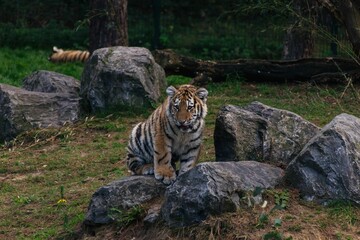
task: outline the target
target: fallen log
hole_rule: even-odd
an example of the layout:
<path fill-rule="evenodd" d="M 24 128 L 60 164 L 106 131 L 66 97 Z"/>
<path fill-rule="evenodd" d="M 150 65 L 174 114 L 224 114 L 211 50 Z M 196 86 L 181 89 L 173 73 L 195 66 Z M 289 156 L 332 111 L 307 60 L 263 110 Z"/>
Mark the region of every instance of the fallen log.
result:
<path fill-rule="evenodd" d="M 225 81 L 228 75 L 236 75 L 241 76 L 247 80 L 255 81 L 278 82 L 300 82 L 311 81 L 324 83 L 343 82 L 347 82 L 350 77 L 354 81 L 360 78 L 360 65 L 351 59 L 337 58 L 310 58 L 295 60 L 269 60 L 247 59 L 242 59 L 222 61 L 206 61 L 179 55 L 169 48 L 165 50 L 155 50 L 153 54 L 157 63 L 163 67 L 167 75 L 181 75 L 194 78 L 194 81 L 203 84 L 201 81 L 211 81 L 218 82 Z"/>

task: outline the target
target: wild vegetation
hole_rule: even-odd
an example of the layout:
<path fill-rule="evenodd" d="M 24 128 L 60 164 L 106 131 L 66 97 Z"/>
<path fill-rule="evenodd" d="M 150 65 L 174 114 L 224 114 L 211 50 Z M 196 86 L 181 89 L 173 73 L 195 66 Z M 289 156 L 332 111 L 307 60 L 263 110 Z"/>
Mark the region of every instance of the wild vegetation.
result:
<path fill-rule="evenodd" d="M 116 213 L 121 217 L 118 223 L 102 229 L 96 237 L 88 235 L 79 236 L 78 234 L 92 194 L 101 186 L 128 175 L 124 159 L 129 132 L 134 125 L 148 116 L 153 109 L 132 110 L 128 109 L 117 109 L 111 112 L 85 116 L 76 125 L 67 125 L 60 129 L 47 129 L 30 131 L 19 136 L 12 142 L 4 143 L 0 146 L 0 239 L 71 239 L 75 238 L 92 239 L 131 239 L 134 235 L 148 239 L 152 237 L 156 239 L 325 239 L 358 239 L 360 235 L 360 208 L 347 202 L 334 202 L 326 206 L 320 206 L 302 201 L 295 190 L 283 188 L 265 192 L 263 197 L 269 202 L 266 207 L 255 206 L 245 207 L 238 212 L 212 217 L 199 226 L 182 229 L 169 230 L 161 224 L 148 228 L 143 227 L 141 221 L 146 206 L 141 206 L 126 213 Z M 258 101 L 271 106 L 295 112 L 319 126 L 324 126 L 337 115 L 344 112 L 360 117 L 359 102 L 360 85 L 318 85 L 310 83 L 256 83 L 245 81 L 239 76 L 228 76 L 227 82 L 219 84 L 210 84 L 206 87 L 209 91 L 207 125 L 204 141 L 204 148 L 200 161 L 214 161 L 215 157 L 213 135 L 216 115 L 220 107 L 227 104 L 233 104 L 243 106 L 253 101 Z M 47 62 L 48 51 L 24 49 L 11 50 L 0 48 L 0 82 L 20 86 L 22 78 L 36 70 L 52 70 L 80 78 L 82 70 L 82 64 L 67 64 L 57 65 Z M 187 83 L 190 79 L 179 76 L 171 76 L 167 78 L 169 85 Z"/>
<path fill-rule="evenodd" d="M 134 239 L 242 239 L 360 239 L 360 208 L 349 202 L 333 201 L 325 207 L 301 200 L 297 191 L 283 186 L 262 193 L 267 205 L 253 206 L 249 200 L 250 192 L 243 197 L 244 207 L 237 212 L 211 217 L 198 226 L 169 230 L 161 222 L 152 226 L 143 226 L 142 220 L 147 206 L 138 206 L 126 212 L 113 209 L 113 214 L 117 222 L 113 225 L 100 228 L 97 235 L 82 234 L 81 227 L 92 194 L 100 187 L 129 174 L 124 159 L 129 132 L 136 123 L 145 119 L 153 109 L 133 109 L 123 108 L 84 117 L 74 125 L 66 125 L 59 129 L 45 129 L 26 132 L 10 142 L 0 143 L 0 239 Z M 162 34 L 160 40 L 162 47 L 176 49 L 178 53 L 204 59 L 223 59 L 246 58 L 279 59 L 283 49 L 284 29 L 292 24 L 287 17 L 288 13 L 270 2 L 245 0 L 238 2 L 262 7 L 260 12 L 243 4 L 248 15 L 239 14 L 241 6 L 230 0 L 191 1 L 163 1 L 161 28 Z M 54 64 L 47 61 L 53 45 L 64 48 L 88 49 L 89 42 L 88 37 L 88 1 L 18 0 L 5 0 L 0 3 L 0 82 L 21 87 L 23 78 L 37 70 L 47 70 L 59 72 L 80 79 L 83 67 L 81 63 Z M 334 85 L 323 85 L 312 83 L 273 83 L 245 81 L 242 76 L 232 75 L 223 83 L 211 83 L 206 87 L 209 91 L 207 126 L 204 138 L 204 148 L 199 161 L 214 161 L 215 155 L 213 135 L 217 112 L 223 105 L 230 104 L 243 106 L 253 101 L 259 101 L 270 106 L 291 111 L 320 126 L 324 126 L 337 115 L 344 112 L 360 117 L 360 85 L 350 82 Z M 129 46 L 141 46 L 149 48 L 153 46 L 153 14 L 150 7 L 141 1 L 131 0 L 129 4 Z M 317 36 L 313 56 L 333 56 L 329 43 L 345 47 L 337 49 L 339 56 L 351 56 L 349 44 L 339 29 L 335 40 L 332 34 Z M 168 85 L 188 83 L 190 79 L 179 76 L 168 76 Z M 287 7 L 291 1 L 271 1 Z"/>

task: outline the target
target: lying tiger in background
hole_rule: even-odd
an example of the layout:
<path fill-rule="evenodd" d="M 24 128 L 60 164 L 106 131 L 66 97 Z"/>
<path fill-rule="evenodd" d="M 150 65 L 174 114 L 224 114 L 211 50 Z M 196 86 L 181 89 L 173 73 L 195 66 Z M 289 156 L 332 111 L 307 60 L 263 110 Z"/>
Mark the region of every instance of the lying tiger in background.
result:
<path fill-rule="evenodd" d="M 171 86 L 167 88 L 166 92 L 168 96 L 164 103 L 157 108 L 149 117 L 146 121 L 137 124 L 132 130 L 128 146 L 127 164 L 132 173 L 138 175 L 150 175 L 154 174 L 156 179 L 160 180 L 165 184 L 171 184 L 176 178 L 176 168 L 175 161 L 180 161 L 180 166 L 179 175 L 194 167 L 199 156 L 202 140 L 202 135 L 205 124 L 204 119 L 207 113 L 207 107 L 206 103 L 208 92 L 205 88 L 197 88 L 192 85 L 182 85 L 178 88 Z"/>
<path fill-rule="evenodd" d="M 90 52 L 86 51 L 76 50 L 66 50 L 60 49 L 55 46 L 53 48 L 53 53 L 49 56 L 48 60 L 52 62 L 70 62 L 79 61 L 83 62 L 87 61 L 90 56 Z"/>

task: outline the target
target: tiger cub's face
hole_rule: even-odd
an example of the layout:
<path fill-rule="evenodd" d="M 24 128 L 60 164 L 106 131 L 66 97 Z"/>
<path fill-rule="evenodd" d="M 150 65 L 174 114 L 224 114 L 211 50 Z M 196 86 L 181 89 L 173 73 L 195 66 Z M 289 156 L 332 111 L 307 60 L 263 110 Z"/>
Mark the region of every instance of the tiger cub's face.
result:
<path fill-rule="evenodd" d="M 168 87 L 166 91 L 170 98 L 169 109 L 171 115 L 177 127 L 183 132 L 187 132 L 196 131 L 199 125 L 195 125 L 198 121 L 206 116 L 207 112 L 206 100 L 207 98 L 208 92 L 205 88 L 201 88 L 197 89 L 194 85 L 182 85 L 177 89 L 172 86 Z"/>

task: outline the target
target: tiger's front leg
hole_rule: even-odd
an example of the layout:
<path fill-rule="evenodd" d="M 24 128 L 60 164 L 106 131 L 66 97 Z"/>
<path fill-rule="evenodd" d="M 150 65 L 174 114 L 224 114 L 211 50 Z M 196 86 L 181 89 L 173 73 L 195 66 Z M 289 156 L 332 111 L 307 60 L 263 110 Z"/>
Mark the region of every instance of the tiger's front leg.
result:
<path fill-rule="evenodd" d="M 159 140 L 155 142 L 154 163 L 154 174 L 156 179 L 161 181 L 165 184 L 168 185 L 175 181 L 176 179 L 176 171 L 172 166 L 171 161 L 172 157 L 171 150 L 171 144 L 163 139 L 157 139 Z"/>
<path fill-rule="evenodd" d="M 191 148 L 189 148 L 188 152 L 181 156 L 180 159 L 180 166 L 179 175 L 180 175 L 191 169 L 195 166 L 198 159 L 200 155 L 201 147 L 201 145 L 198 145 Z"/>

